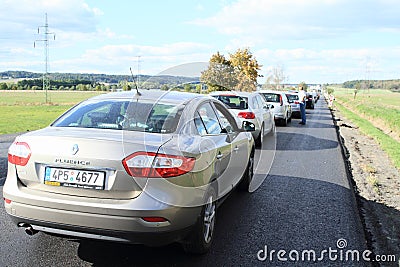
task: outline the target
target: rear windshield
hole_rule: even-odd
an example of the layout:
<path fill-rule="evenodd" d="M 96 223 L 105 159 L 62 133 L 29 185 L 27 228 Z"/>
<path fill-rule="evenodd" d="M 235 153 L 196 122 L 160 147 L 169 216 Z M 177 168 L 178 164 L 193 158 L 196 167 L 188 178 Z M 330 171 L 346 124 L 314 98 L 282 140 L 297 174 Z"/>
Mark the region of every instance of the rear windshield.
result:
<path fill-rule="evenodd" d="M 265 98 L 266 102 L 271 102 L 280 103 L 280 94 L 272 93 L 262 93 Z"/>
<path fill-rule="evenodd" d="M 114 100 L 89 101 L 81 103 L 66 113 L 51 125 L 55 127 L 69 127 L 88 128 L 111 129 L 120 130 L 141 131 L 157 133 L 170 133 L 175 131 L 184 106 L 168 103 L 152 103 L 144 101 Z"/>
<path fill-rule="evenodd" d="M 231 95 L 214 95 L 213 97 L 219 100 L 225 104 L 228 108 L 235 109 L 248 109 L 248 98 L 246 97 Z"/>
<path fill-rule="evenodd" d="M 293 102 L 299 100 L 299 99 L 298 95 L 294 94 L 286 94 L 287 97 L 290 102 Z"/>

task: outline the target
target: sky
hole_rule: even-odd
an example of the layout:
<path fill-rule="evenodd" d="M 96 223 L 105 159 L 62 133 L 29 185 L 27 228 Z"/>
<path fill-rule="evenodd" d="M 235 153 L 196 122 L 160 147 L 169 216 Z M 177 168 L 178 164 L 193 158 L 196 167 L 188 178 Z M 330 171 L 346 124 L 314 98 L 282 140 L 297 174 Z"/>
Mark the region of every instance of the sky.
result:
<path fill-rule="evenodd" d="M 147 75 L 168 74 L 191 76 L 199 76 L 212 55 L 219 51 L 227 57 L 240 48 L 249 48 L 256 60 L 262 65 L 259 82 L 263 83 L 275 68 L 282 68 L 287 83 L 337 83 L 357 79 L 399 79 L 400 70 L 400 2 L 396 0 L 229 0 L 156 1 L 56 0 L 0 0 L 0 71 L 17 70 L 43 73 L 45 69 L 45 13 L 48 18 L 49 72 L 122 74 L 129 75 L 131 67 L 133 72 Z"/>

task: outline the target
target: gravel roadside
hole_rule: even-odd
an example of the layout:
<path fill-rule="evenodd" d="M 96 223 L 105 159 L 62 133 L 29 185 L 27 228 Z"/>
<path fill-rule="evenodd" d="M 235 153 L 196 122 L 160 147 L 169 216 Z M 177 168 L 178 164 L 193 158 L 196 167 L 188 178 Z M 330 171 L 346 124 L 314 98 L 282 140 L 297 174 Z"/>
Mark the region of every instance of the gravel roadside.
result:
<path fill-rule="evenodd" d="M 354 186 L 358 200 L 360 211 L 364 221 L 366 235 L 369 240 L 369 244 L 375 255 L 395 255 L 397 261 L 393 262 L 381 262 L 376 266 L 399 266 L 400 260 L 400 171 L 395 168 L 385 152 L 381 149 L 375 140 L 362 134 L 355 125 L 344 117 L 339 110 L 332 110 L 333 118 L 341 136 L 344 149 L 347 153 L 349 171 L 352 177 Z"/>

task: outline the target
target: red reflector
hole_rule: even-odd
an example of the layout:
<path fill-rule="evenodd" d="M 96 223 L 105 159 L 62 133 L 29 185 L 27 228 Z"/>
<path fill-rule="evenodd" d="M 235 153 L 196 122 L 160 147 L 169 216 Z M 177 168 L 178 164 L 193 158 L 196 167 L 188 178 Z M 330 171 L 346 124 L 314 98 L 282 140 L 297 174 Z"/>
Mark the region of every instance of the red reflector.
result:
<path fill-rule="evenodd" d="M 238 115 L 239 118 L 249 119 L 253 119 L 255 118 L 255 114 L 252 112 L 239 112 Z"/>
<path fill-rule="evenodd" d="M 4 198 L 4 200 L 6 204 L 10 204 L 11 202 L 11 200 L 6 198 Z"/>
<path fill-rule="evenodd" d="M 165 222 L 168 220 L 162 217 L 142 217 L 143 220 L 147 222 Z"/>

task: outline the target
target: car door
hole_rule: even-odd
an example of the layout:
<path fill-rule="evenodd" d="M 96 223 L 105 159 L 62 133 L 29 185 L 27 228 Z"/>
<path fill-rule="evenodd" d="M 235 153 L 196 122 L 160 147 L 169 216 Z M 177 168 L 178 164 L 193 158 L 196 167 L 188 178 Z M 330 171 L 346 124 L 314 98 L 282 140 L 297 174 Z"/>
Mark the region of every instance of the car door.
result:
<path fill-rule="evenodd" d="M 248 102 L 250 106 L 251 111 L 255 113 L 255 117 L 257 121 L 260 128 L 261 130 L 261 127 L 264 121 L 264 112 L 261 107 L 261 106 L 258 102 L 255 95 L 251 95 L 253 96 L 249 96 L 249 100 Z"/>
<path fill-rule="evenodd" d="M 268 131 L 269 128 L 267 120 L 267 116 L 268 116 L 265 109 L 264 110 L 262 101 L 259 101 L 258 96 L 259 95 L 254 95 L 253 98 L 255 105 L 257 109 L 257 114 L 256 114 L 260 119 L 260 125 L 264 124 L 264 131 Z"/>
<path fill-rule="evenodd" d="M 247 166 L 250 153 L 249 143 L 252 138 L 251 133 L 247 132 L 241 132 L 238 127 L 235 119 L 229 111 L 223 106 L 220 103 L 214 102 L 214 106 L 217 112 L 217 115 L 226 137 L 226 142 L 230 143 L 231 151 L 231 155 L 229 163 L 223 174 L 220 178 L 225 185 L 230 185 L 232 188 L 238 184 Z"/>
<path fill-rule="evenodd" d="M 232 187 L 228 177 L 225 174 L 231 160 L 231 144 L 230 140 L 227 136 L 226 131 L 222 128 L 214 108 L 210 102 L 205 102 L 199 106 L 196 112 L 194 121 L 197 129 L 202 139 L 200 143 L 203 160 L 207 162 L 208 165 L 204 171 L 211 174 L 212 180 L 216 179 L 218 184 L 218 196 L 221 197 L 230 191 Z"/>

